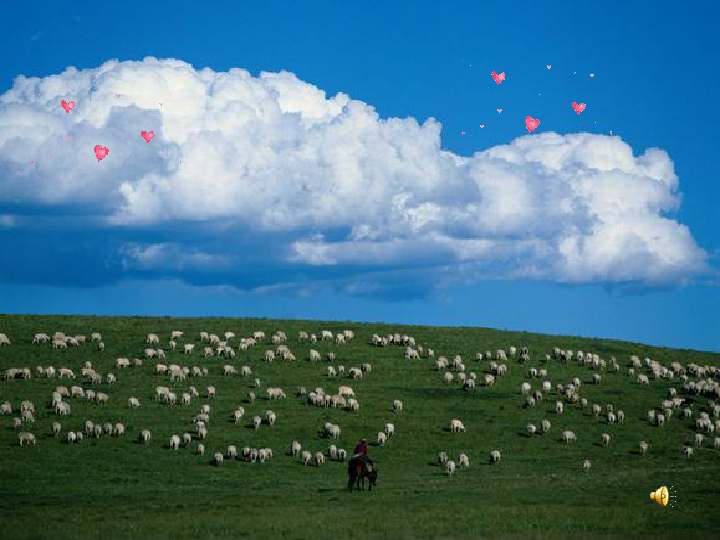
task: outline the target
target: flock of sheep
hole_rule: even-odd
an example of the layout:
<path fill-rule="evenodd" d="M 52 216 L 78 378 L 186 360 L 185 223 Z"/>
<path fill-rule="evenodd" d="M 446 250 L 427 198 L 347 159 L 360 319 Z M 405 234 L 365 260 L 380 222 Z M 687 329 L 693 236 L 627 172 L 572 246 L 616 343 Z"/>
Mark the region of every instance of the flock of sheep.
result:
<path fill-rule="evenodd" d="M 672 387 L 656 409 L 648 410 L 647 421 L 662 429 L 673 417 L 688 420 L 695 416 L 694 446 L 699 449 L 708 439 L 714 448 L 720 447 L 720 411 L 715 401 L 720 397 L 720 371 L 716 367 L 672 362 L 665 366 L 654 360 L 631 356 L 623 369 L 615 356 L 608 359 L 587 352 L 556 349 L 538 360 L 544 367 L 525 366 L 532 360 L 528 348 L 477 352 L 475 359 L 477 371 L 466 370 L 466 360 L 456 354 L 451 362 L 444 356 L 436 357 L 434 349 L 416 345 L 414 337 L 395 333 L 385 336 L 373 335 L 369 342 L 372 347 L 397 346 L 407 360 L 429 361 L 431 367 L 441 373 L 440 385 L 459 384 L 459 391 L 480 391 L 477 372 L 481 373 L 484 387 L 492 387 L 508 374 L 508 364 L 524 371 L 527 381 L 521 383 L 519 391 L 523 407 L 530 411 L 552 395 L 558 422 L 569 406 L 586 410 L 609 426 L 623 424 L 626 415 L 615 403 L 591 404 L 582 393 L 583 384 L 578 376 L 551 384 L 549 373 L 554 362 L 565 364 L 574 363 L 591 371 L 591 385 L 603 385 L 604 373 L 620 375 L 623 370 L 641 386 L 650 385 L 652 380 L 678 381 L 685 395 L 702 395 L 708 398 L 709 406 L 706 411 L 697 411 Z M 89 359 L 79 371 L 80 383 L 74 369 L 49 365 L 35 367 L 34 377 L 63 380 L 51 393 L 48 400 L 58 420 L 72 415 L 72 400 L 84 400 L 104 407 L 113 400 L 109 390 L 123 377 L 112 372 L 98 373 Z M 260 330 L 238 340 L 234 332 L 228 331 L 221 336 L 201 331 L 196 339 L 202 347 L 202 358 L 221 356 L 227 359 L 221 371 L 223 377 L 253 377 L 250 365 L 233 365 L 236 349 L 246 351 L 265 345 L 273 345 L 261 354 L 263 362 L 298 360 L 287 344 L 287 335 L 280 330 L 268 336 Z M 207 367 L 165 363 L 171 351 L 181 351 L 184 358 L 198 357 L 195 340 L 186 340 L 183 331 L 171 331 L 165 348 L 160 346 L 160 337 L 152 332 L 146 336 L 142 358 L 116 358 L 117 374 L 128 369 L 144 369 L 144 362 L 157 361 L 151 369 L 155 375 L 172 383 L 198 381 L 210 375 Z M 203 394 L 207 402 L 202 404 L 186 432 L 171 435 L 168 447 L 173 450 L 190 447 L 196 441 L 195 452 L 204 456 L 216 387 L 206 384 Z M 342 384 L 334 394 L 319 387 L 309 392 L 305 387 L 298 387 L 295 394 L 309 406 L 342 409 L 350 413 L 359 412 L 360 402 L 352 387 Z M 36 436 L 28 429 L 35 421 L 35 403 L 24 399 L 17 408 L 8 401 L 0 402 L 0 415 L 12 415 L 20 445 L 36 445 Z M 87 419 L 83 430 L 67 431 L 64 437 L 68 444 L 78 444 L 86 437 L 124 437 L 126 427 L 122 422 L 97 424 Z M 230 446 L 212 453 L 212 463 L 218 466 L 228 459 L 264 463 L 273 458 L 273 449 Z M 304 464 L 324 465 L 326 454 L 330 460 L 346 461 L 348 451 L 332 443 L 326 452 L 304 450 L 296 439 L 289 444 L 288 454 Z M 329 352 L 324 355 L 328 364 L 323 371 L 329 380 L 342 377 L 359 381 L 373 372 L 369 362 L 347 367 L 336 363 L 336 354 Z M 193 384 L 180 393 L 163 384 L 155 387 L 152 399 L 169 406 L 190 406 L 201 394 Z M 54 350 L 83 346 L 88 340 L 84 335 L 68 336 L 58 331 L 51 337 L 39 331 L 32 338 L 32 344 L 42 345 L 50 342 Z M 318 335 L 298 332 L 298 342 L 328 341 L 340 346 L 355 339 L 354 331 L 348 330 L 335 334 L 324 329 Z M 552 431 L 552 422 L 546 417 L 538 424 L 529 421 L 524 429 L 529 437 L 546 435 Z M 263 416 L 253 415 L 251 425 L 254 429 L 276 426 L 278 414 L 267 408 Z M 32 379 L 34 371 L 25 366 L 5 369 L 3 381 Z M 395 423 L 387 422 L 377 434 L 377 444 L 382 447 L 395 432 Z M 456 462 L 442 451 L 437 460 L 449 476 L 456 472 Z M 338 440 L 342 431 L 338 424 L 327 422 L 321 432 L 330 440 Z M 286 400 L 285 390 L 277 387 L 266 387 L 266 400 Z M 253 404 L 263 383 L 256 377 L 246 397 L 247 403 Z M 464 422 L 454 417 L 449 422 L 449 432 L 466 433 Z M 578 442 L 574 431 L 560 430 L 560 440 L 567 444 Z M 100 350 L 106 349 L 101 334 L 93 331 L 89 341 Z M 138 433 L 139 443 L 150 444 L 152 431 L 146 427 Z M 131 411 L 143 407 L 140 397 L 130 396 L 126 407 Z M 240 406 L 230 413 L 236 425 L 245 417 L 245 408 Z M 312 347 L 307 358 L 308 362 L 321 362 L 324 356 Z M 501 452 L 495 448 L 488 455 L 489 463 L 500 464 Z M 459 453 L 457 467 L 470 467 L 467 453 Z M 60 437 L 64 428 L 59 420 L 51 426 L 52 435 Z M 391 405 L 396 414 L 403 413 L 404 403 L 396 398 Z M 649 444 L 643 439 L 636 444 L 641 456 L 648 452 Z M 611 445 L 612 435 L 603 432 L 599 442 L 604 446 Z M 11 347 L 11 340 L 0 332 L 0 346 Z M 682 451 L 686 459 L 693 455 L 693 446 L 685 446 Z M 585 458 L 580 465 L 586 473 L 591 467 L 591 461 Z"/>

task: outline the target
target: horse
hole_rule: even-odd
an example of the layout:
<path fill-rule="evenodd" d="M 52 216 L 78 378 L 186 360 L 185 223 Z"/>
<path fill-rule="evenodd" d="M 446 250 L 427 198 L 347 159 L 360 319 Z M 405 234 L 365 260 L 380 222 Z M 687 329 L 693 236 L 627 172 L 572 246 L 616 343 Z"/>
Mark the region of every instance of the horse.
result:
<path fill-rule="evenodd" d="M 371 491 L 373 486 L 377 486 L 377 482 L 378 472 L 376 467 L 373 463 L 369 472 L 364 464 L 361 460 L 354 458 L 349 461 L 348 468 L 348 473 L 349 477 L 348 482 L 348 489 L 352 492 L 354 484 L 358 490 L 364 490 L 365 486 L 365 481 L 366 476 L 369 480 L 369 491 Z"/>

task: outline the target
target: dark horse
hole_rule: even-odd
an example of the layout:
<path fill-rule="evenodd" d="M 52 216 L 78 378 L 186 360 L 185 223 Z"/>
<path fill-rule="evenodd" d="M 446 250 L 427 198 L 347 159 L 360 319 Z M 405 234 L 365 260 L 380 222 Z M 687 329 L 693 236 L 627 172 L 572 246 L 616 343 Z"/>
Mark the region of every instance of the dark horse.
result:
<path fill-rule="evenodd" d="M 358 458 L 353 458 L 349 461 L 348 468 L 348 473 L 349 477 L 348 484 L 348 489 L 352 492 L 354 484 L 358 490 L 364 490 L 365 486 L 365 481 L 366 476 L 369 480 L 369 491 L 371 491 L 373 486 L 377 486 L 377 482 L 378 472 L 376 467 L 373 463 L 370 467 L 371 469 L 369 472 L 364 462 Z"/>

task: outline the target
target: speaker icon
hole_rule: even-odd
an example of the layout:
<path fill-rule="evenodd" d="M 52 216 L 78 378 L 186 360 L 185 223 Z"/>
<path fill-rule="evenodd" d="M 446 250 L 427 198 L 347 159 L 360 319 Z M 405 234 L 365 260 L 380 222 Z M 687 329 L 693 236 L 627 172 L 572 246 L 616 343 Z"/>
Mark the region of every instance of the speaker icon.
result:
<path fill-rule="evenodd" d="M 670 501 L 670 499 L 674 497 L 670 492 L 666 486 L 662 486 L 654 492 L 650 493 L 650 498 L 662 506 L 667 506 Z"/>

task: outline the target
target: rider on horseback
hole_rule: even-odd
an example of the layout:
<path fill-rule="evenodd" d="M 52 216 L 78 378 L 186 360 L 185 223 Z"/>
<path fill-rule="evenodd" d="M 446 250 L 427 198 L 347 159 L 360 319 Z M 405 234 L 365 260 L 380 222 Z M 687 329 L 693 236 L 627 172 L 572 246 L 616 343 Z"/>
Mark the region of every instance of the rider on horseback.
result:
<path fill-rule="evenodd" d="M 362 462 L 365 468 L 368 472 L 372 470 L 373 463 L 370 459 L 368 455 L 368 447 L 366 439 L 361 439 L 357 446 L 355 447 L 354 454 L 352 457 L 353 460 L 358 460 Z"/>

